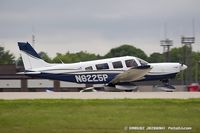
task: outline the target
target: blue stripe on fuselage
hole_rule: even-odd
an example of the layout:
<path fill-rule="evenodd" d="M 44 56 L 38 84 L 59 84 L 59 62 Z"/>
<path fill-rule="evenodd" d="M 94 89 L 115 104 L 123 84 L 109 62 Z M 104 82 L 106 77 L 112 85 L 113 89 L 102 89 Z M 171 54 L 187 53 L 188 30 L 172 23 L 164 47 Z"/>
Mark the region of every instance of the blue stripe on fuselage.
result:
<path fill-rule="evenodd" d="M 64 81 L 73 82 L 81 84 L 106 84 L 108 83 L 118 75 L 120 73 L 98 73 L 82 74 L 58 74 L 46 73 L 42 73 L 40 74 L 30 75 L 26 74 L 29 76 L 33 77 L 37 77 L 45 79 L 49 79 L 56 80 Z"/>
<path fill-rule="evenodd" d="M 158 80 L 168 79 L 175 78 L 175 77 L 177 73 L 170 73 L 172 74 L 168 74 L 154 75 L 147 75 L 143 76 L 146 77 L 142 80 L 139 81 L 145 81 Z"/>

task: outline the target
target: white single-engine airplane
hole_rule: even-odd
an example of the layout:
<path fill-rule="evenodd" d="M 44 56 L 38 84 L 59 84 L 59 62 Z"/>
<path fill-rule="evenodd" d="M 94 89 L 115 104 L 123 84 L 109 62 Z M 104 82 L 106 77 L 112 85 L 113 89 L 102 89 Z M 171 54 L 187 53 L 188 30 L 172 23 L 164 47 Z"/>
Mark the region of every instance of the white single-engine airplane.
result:
<path fill-rule="evenodd" d="M 187 68 L 187 66 L 183 64 L 177 63 L 149 63 L 139 58 L 130 56 L 118 57 L 113 58 L 82 62 L 66 64 L 52 64 L 48 63 L 41 59 L 37 52 L 36 52 L 28 42 L 18 42 L 18 45 L 21 52 L 22 59 L 24 64 L 25 70 L 24 72 L 20 72 L 20 74 L 24 74 L 32 77 L 36 77 L 46 79 L 58 80 L 63 81 L 74 82 L 80 84 L 104 84 L 104 88 L 114 88 L 115 90 L 128 91 L 132 91 L 135 87 L 134 82 L 142 81 L 157 80 L 162 81 L 164 87 L 171 89 L 176 89 L 170 85 L 168 80 L 175 77 L 177 73 Z"/>

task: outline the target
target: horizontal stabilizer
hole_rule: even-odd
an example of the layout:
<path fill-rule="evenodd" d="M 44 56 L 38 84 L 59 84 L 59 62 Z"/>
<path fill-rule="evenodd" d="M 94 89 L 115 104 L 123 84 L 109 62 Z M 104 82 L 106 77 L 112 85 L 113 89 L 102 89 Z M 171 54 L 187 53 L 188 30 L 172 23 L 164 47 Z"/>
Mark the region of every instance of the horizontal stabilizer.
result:
<path fill-rule="evenodd" d="M 41 72 L 36 72 L 38 71 L 34 72 L 20 72 L 16 74 L 18 74 L 31 75 L 41 74 Z"/>

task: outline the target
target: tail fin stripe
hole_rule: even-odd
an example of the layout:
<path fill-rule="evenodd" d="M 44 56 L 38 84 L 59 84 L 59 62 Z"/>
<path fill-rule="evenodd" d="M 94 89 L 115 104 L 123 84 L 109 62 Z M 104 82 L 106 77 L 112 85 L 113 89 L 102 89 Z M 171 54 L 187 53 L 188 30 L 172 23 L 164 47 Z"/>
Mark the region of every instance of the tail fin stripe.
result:
<path fill-rule="evenodd" d="M 30 45 L 27 41 L 27 43 L 23 42 L 18 42 L 19 49 L 32 56 L 37 58 L 42 59 L 40 57 L 37 53 Z"/>
<path fill-rule="evenodd" d="M 33 55 L 28 53 L 24 51 L 21 52 L 23 52 L 29 56 L 35 59 L 40 59 L 42 58 L 38 56 L 38 57 L 34 55 L 33 57 Z"/>

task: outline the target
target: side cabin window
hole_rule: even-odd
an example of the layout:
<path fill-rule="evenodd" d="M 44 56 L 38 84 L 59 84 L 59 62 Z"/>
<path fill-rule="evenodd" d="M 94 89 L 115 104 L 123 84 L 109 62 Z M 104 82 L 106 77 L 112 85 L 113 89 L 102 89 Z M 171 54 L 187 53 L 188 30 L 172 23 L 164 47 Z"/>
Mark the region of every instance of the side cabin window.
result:
<path fill-rule="evenodd" d="M 113 68 L 123 68 L 122 62 L 120 61 L 115 61 L 117 62 L 112 62 Z"/>
<path fill-rule="evenodd" d="M 85 70 L 88 71 L 93 70 L 92 66 L 88 66 L 90 67 L 86 67 Z"/>
<path fill-rule="evenodd" d="M 96 66 L 97 70 L 108 69 L 109 69 L 109 67 L 107 63 L 102 63 L 104 64 L 96 64 Z"/>
<path fill-rule="evenodd" d="M 130 60 L 125 60 L 125 63 L 127 67 L 137 67 L 139 65 L 135 62 L 136 61 L 132 59 Z"/>

